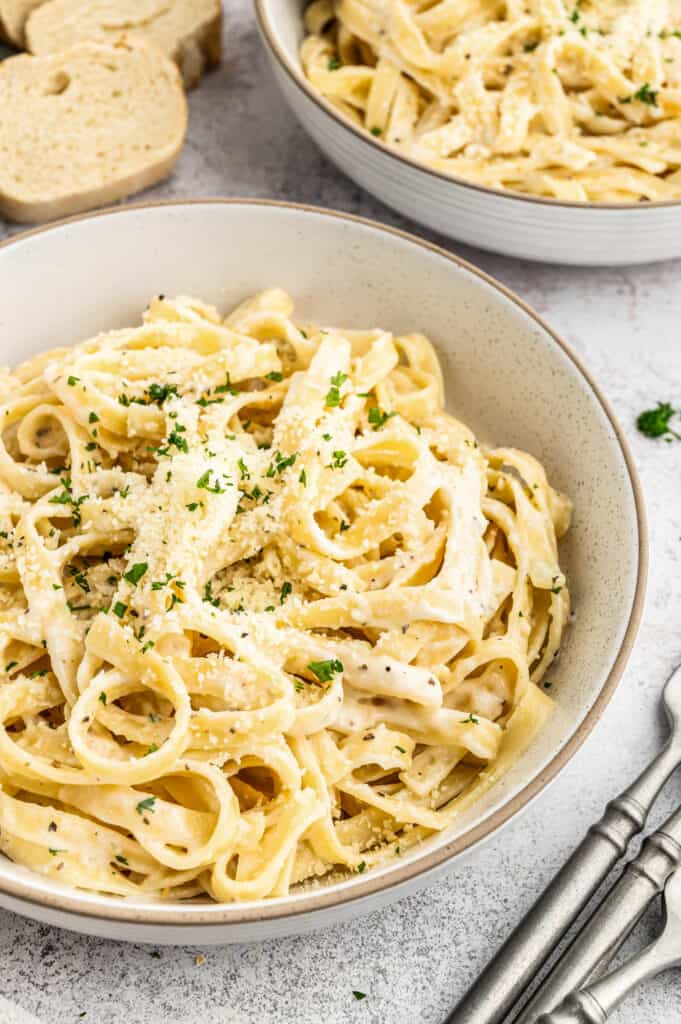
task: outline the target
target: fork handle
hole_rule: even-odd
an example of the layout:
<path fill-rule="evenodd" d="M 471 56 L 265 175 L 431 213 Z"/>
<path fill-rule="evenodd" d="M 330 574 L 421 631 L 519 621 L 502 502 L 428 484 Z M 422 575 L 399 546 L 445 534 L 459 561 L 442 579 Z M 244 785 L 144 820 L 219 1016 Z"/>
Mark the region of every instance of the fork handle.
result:
<path fill-rule="evenodd" d="M 628 789 L 608 804 L 602 819 L 591 827 L 583 840 L 494 958 L 446 1019 L 445 1024 L 499 1024 L 526 990 L 549 955 L 627 848 L 630 841 L 643 827 L 650 809 L 660 789 L 679 762 L 681 754 L 675 745 L 668 744 Z"/>
<path fill-rule="evenodd" d="M 579 992 L 570 996 L 553 1011 L 538 1018 L 535 1024 L 604 1024 L 607 1017 L 602 1007 L 588 993 Z"/>
<path fill-rule="evenodd" d="M 635 926 L 654 898 L 663 892 L 668 879 L 681 863 L 681 810 L 679 808 L 661 828 L 646 839 L 637 857 L 631 861 L 582 930 L 577 935 L 522 1013 L 513 1020 L 513 1024 L 534 1024 L 540 1016 L 558 1005 L 569 993 L 579 989 L 607 965 L 629 933 Z"/>
<path fill-rule="evenodd" d="M 553 1011 L 538 1018 L 535 1024 L 604 1024 L 608 1017 L 637 985 L 679 962 L 675 942 L 663 934 L 658 939 L 610 974 L 584 989 L 570 996 Z"/>

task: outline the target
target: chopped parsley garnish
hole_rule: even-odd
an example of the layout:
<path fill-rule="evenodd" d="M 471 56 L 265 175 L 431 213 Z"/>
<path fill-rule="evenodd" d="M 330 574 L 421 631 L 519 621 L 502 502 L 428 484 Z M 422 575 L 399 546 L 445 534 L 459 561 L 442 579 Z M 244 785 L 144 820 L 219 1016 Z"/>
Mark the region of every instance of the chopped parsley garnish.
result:
<path fill-rule="evenodd" d="M 97 444 L 93 441 L 94 442 L 88 442 L 85 447 L 87 451 L 91 451 L 96 449 L 97 448 Z"/>
<path fill-rule="evenodd" d="M 143 815 L 143 813 L 148 811 L 153 813 L 155 810 L 156 797 L 152 796 L 144 799 L 137 803 L 136 810 L 138 814 Z"/>
<path fill-rule="evenodd" d="M 124 574 L 123 578 L 131 584 L 136 586 L 148 570 L 148 563 L 144 562 L 135 564 Z"/>
<path fill-rule="evenodd" d="M 330 659 L 321 661 L 308 663 L 307 667 L 318 680 L 322 683 L 331 681 L 335 674 L 343 672 L 343 665 L 341 661 L 337 659 Z"/>
<path fill-rule="evenodd" d="M 76 385 L 80 380 L 80 378 L 70 375 L 67 379 L 67 384 L 72 387 Z"/>
<path fill-rule="evenodd" d="M 209 580 L 204 587 L 203 601 L 207 602 L 215 607 L 219 607 L 220 603 L 219 597 L 213 596 L 212 589 L 212 584 Z"/>
<path fill-rule="evenodd" d="M 371 407 L 368 411 L 368 418 L 369 422 L 372 426 L 372 429 L 376 431 L 384 426 L 388 419 L 396 415 L 396 412 L 385 412 L 376 407 Z"/>
<path fill-rule="evenodd" d="M 286 469 L 294 465 L 299 453 L 294 453 L 289 456 L 283 456 L 281 452 L 276 451 L 272 461 L 266 472 L 267 478 L 272 478 L 276 474 L 280 474 Z"/>
<path fill-rule="evenodd" d="M 53 856 L 55 856 L 58 854 L 68 852 L 68 851 L 64 849 L 52 848 L 48 848 L 49 854 Z"/>
<path fill-rule="evenodd" d="M 76 573 L 74 577 L 74 582 L 85 592 L 90 592 L 90 587 L 89 583 L 85 574 L 81 572 L 82 573 Z"/>
<path fill-rule="evenodd" d="M 119 601 L 113 607 L 113 612 L 118 618 L 122 618 L 127 610 L 127 605 Z"/>
<path fill-rule="evenodd" d="M 669 421 L 676 412 L 669 403 L 658 402 L 657 408 L 646 410 L 639 415 L 637 419 L 637 426 L 640 432 L 651 438 L 655 438 L 668 435 L 674 436 L 677 440 L 681 440 L 681 436 L 669 427 Z"/>
<path fill-rule="evenodd" d="M 181 432 L 187 429 L 178 423 L 175 428 L 168 437 L 168 445 L 173 445 L 186 454 L 189 450 L 187 440 L 181 436 Z"/>
<path fill-rule="evenodd" d="M 345 451 L 341 450 L 335 450 L 332 454 L 332 461 L 329 467 L 336 469 L 342 469 L 347 463 L 348 457 Z"/>
<path fill-rule="evenodd" d="M 363 874 L 366 869 L 366 861 L 362 861 L 357 865 L 357 869 L 358 873 Z"/>
<path fill-rule="evenodd" d="M 115 858 L 116 861 L 126 866 L 128 866 L 129 863 L 126 857 L 122 855 L 116 855 Z"/>
<path fill-rule="evenodd" d="M 9 673 L 10 671 L 18 665 L 18 661 L 10 661 L 5 667 L 5 672 Z"/>
<path fill-rule="evenodd" d="M 339 57 L 334 56 L 329 59 L 327 67 L 328 71 L 334 71 L 338 69 L 342 66 Z"/>
<path fill-rule="evenodd" d="M 168 398 L 178 396 L 177 386 L 173 384 L 168 384 L 160 385 L 153 382 L 148 388 L 147 393 L 151 401 L 161 406 Z"/>
<path fill-rule="evenodd" d="M 346 521 L 341 521 L 340 526 L 340 531 L 341 533 L 346 531 L 350 529 L 350 524 Z"/>
<path fill-rule="evenodd" d="M 341 396 L 340 395 L 340 388 L 347 378 L 347 374 L 338 371 L 331 379 L 331 386 L 326 396 L 325 403 L 326 407 L 336 407 L 340 405 Z"/>
<path fill-rule="evenodd" d="M 303 486 L 307 486 L 307 477 L 305 469 L 302 469 L 299 476 L 299 481 Z"/>
<path fill-rule="evenodd" d="M 478 724 L 479 720 L 473 713 L 469 713 L 468 717 L 462 720 L 460 724 Z"/>
<path fill-rule="evenodd" d="M 71 486 L 71 480 L 67 477 L 62 477 L 62 482 L 65 490 L 58 494 L 49 499 L 49 503 L 64 505 L 70 504 L 72 507 L 72 516 L 75 527 L 81 524 L 80 505 L 88 499 L 89 495 L 83 495 L 77 499 L 73 498 Z"/>
<path fill-rule="evenodd" d="M 273 382 L 280 382 L 283 380 L 283 376 L 281 372 L 273 371 L 265 375 L 267 379 Z"/>
<path fill-rule="evenodd" d="M 93 411 L 90 411 L 88 419 L 89 424 L 93 424 L 99 422 L 99 418 L 97 414 Z"/>
<path fill-rule="evenodd" d="M 158 751 L 158 746 L 154 743 L 152 743 L 148 749 L 145 756 L 147 756 L 154 753 Z"/>
<path fill-rule="evenodd" d="M 221 397 L 210 399 L 203 397 L 197 400 L 196 404 L 203 408 L 213 404 L 219 404 L 224 402 L 224 399 Z"/>
<path fill-rule="evenodd" d="M 366 993 L 356 990 L 352 990 L 352 994 L 356 1001 L 360 1001 L 366 998 Z"/>
<path fill-rule="evenodd" d="M 375 126 L 370 129 L 371 134 L 376 137 L 378 137 L 382 134 L 382 130 L 379 126 Z"/>
<path fill-rule="evenodd" d="M 73 501 L 71 493 L 65 490 L 59 494 L 54 496 L 49 499 L 49 503 L 58 504 L 69 504 Z"/>
<path fill-rule="evenodd" d="M 196 482 L 196 487 L 199 489 L 204 489 L 210 492 L 210 493 L 219 494 L 225 493 L 226 487 L 222 486 L 217 478 L 211 482 L 211 476 L 214 472 L 209 469 L 202 474 Z"/>
<path fill-rule="evenodd" d="M 99 693 L 98 701 L 105 705 L 107 704 L 107 697 L 106 692 L 103 691 Z"/>
<path fill-rule="evenodd" d="M 404 748 L 399 745 L 395 744 L 395 749 L 399 751 L 400 753 L 405 754 L 406 752 L 405 748 Z"/>
<path fill-rule="evenodd" d="M 191 502 L 185 506 L 189 511 L 193 512 L 198 508 L 203 506 L 203 502 Z"/>
<path fill-rule="evenodd" d="M 280 596 L 280 604 L 283 604 L 285 600 L 289 597 L 292 591 L 292 585 L 289 581 L 285 581 L 281 587 Z"/>
<path fill-rule="evenodd" d="M 645 83 L 635 92 L 627 97 L 620 97 L 619 102 L 623 104 L 627 104 L 637 100 L 649 106 L 658 106 L 657 99 L 660 90 L 652 90 L 649 83 Z"/>
<path fill-rule="evenodd" d="M 243 458 L 244 457 L 240 457 L 237 463 L 240 473 L 240 480 L 246 480 L 250 479 L 250 473 L 248 468 Z"/>
<path fill-rule="evenodd" d="M 226 377 L 225 384 L 217 386 L 214 390 L 216 394 L 227 393 L 236 396 L 239 392 L 237 388 L 232 385 L 230 378 L 230 373 L 226 371 Z"/>

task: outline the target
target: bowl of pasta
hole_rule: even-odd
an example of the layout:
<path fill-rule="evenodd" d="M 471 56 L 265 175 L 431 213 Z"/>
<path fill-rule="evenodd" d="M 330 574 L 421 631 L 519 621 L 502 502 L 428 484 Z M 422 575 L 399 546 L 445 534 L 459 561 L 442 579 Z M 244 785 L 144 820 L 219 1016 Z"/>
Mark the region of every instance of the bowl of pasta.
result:
<path fill-rule="evenodd" d="M 377 224 L 317 209 L 243 200 L 200 200 L 111 210 L 30 232 L 0 246 L 0 692 L 0 905 L 60 926 L 124 939 L 205 943 L 266 937 L 316 927 L 380 905 L 442 874 L 512 819 L 566 764 L 606 706 L 628 656 L 639 620 L 646 569 L 646 536 L 640 491 L 626 443 L 602 395 L 564 343 L 510 292 L 449 253 Z"/>
<path fill-rule="evenodd" d="M 593 0 L 560 0 L 556 3 L 428 3 L 412 0 L 255 0 L 260 30 L 278 84 L 288 104 L 317 144 L 349 177 L 390 206 L 423 225 L 471 245 L 527 259 L 579 265 L 621 265 L 681 256 L 681 15 L 677 7 Z"/>

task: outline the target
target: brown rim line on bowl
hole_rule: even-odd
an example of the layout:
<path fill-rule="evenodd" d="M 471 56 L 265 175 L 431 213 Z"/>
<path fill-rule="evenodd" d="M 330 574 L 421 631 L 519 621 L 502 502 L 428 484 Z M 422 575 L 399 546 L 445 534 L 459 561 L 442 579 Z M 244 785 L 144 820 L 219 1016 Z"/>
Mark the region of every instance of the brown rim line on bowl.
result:
<path fill-rule="evenodd" d="M 477 268 L 444 249 L 403 232 L 360 217 L 300 204 L 248 199 L 203 199 L 131 204 L 74 217 L 16 235 L 0 244 L 0 253 L 62 228 L 108 217 L 118 219 L 149 211 L 189 212 L 198 207 L 241 207 L 293 212 L 361 227 L 421 249 L 424 253 L 434 255 L 489 286 L 532 321 L 544 332 L 583 381 L 605 418 L 622 458 L 633 500 L 638 537 L 635 586 L 622 639 L 603 684 L 580 724 L 538 774 L 501 806 L 460 835 L 436 849 L 419 854 L 417 846 L 406 858 L 367 874 L 317 888 L 293 892 L 290 896 L 239 904 L 184 904 L 155 905 L 133 904 L 96 894 L 38 891 L 39 877 L 23 871 L 27 880 L 0 878 L 0 897 L 4 897 L 4 905 L 22 912 L 27 906 L 60 913 L 59 925 L 99 934 L 95 921 L 117 922 L 121 925 L 171 925 L 178 928 L 209 925 L 224 926 L 291 919 L 290 932 L 329 923 L 321 919 L 324 910 L 345 908 L 345 916 L 380 905 L 379 898 L 369 907 L 353 910 L 353 905 L 369 896 L 383 893 L 383 904 L 396 897 L 413 881 L 431 879 L 444 871 L 450 859 L 489 838 L 545 788 L 575 754 L 602 715 L 618 683 L 632 649 L 642 612 L 648 564 L 648 545 L 644 504 L 639 480 L 627 442 L 606 399 L 576 355 L 561 337 L 514 293 Z M 310 921 L 301 928 L 293 923 L 296 917 L 310 914 Z M 219 941 L 230 941 L 223 932 Z M 233 939 L 243 940 L 241 933 Z"/>
<path fill-rule="evenodd" d="M 431 229 L 468 244 L 521 258 L 578 265 L 626 265 L 681 256 L 681 198 L 634 203 L 582 202 L 539 196 L 482 184 L 438 171 L 386 145 L 345 117 L 310 84 L 297 59 L 288 54 L 274 26 L 269 8 L 274 0 L 253 0 L 258 26 L 279 85 L 294 113 L 327 155 L 350 177 L 386 204 Z M 672 220 L 662 219 L 656 226 L 667 235 L 673 228 L 680 238 L 675 245 L 671 236 L 636 253 L 632 243 L 625 259 L 618 250 L 610 251 L 611 238 L 599 244 L 592 236 L 607 230 L 626 247 L 632 232 L 654 230 L 645 220 L 654 212 L 672 214 Z M 439 221 L 418 212 L 419 201 L 425 203 L 430 189 L 441 200 L 453 197 L 455 188 L 462 199 L 449 210 L 441 210 Z M 490 207 L 479 215 L 480 238 L 474 232 L 475 220 L 468 228 L 454 222 L 453 214 L 466 213 L 465 196 L 472 202 L 476 196 Z M 391 197 L 378 176 L 369 174 L 369 164 L 382 165 L 382 173 L 403 185 L 407 180 L 414 195 L 409 207 L 402 186 Z M 495 228 L 520 232 L 517 240 L 485 238 L 486 216 L 493 217 Z M 315 111 L 320 121 L 316 131 L 292 100 L 296 93 L 310 112 Z M 572 230 L 580 243 L 571 248 L 563 233 Z M 353 145 L 352 159 L 343 160 L 343 135 L 346 147 Z M 631 224 L 628 216 L 635 211 L 644 218 Z M 521 233 L 523 218 L 530 217 L 525 238 Z M 585 259 L 579 249 L 592 240 Z M 553 223 L 552 244 L 544 237 Z M 275 0 L 284 7 L 299 0 Z M 300 23 L 307 0 L 300 0 Z M 626 215 L 624 221 L 614 222 L 615 215 Z"/>

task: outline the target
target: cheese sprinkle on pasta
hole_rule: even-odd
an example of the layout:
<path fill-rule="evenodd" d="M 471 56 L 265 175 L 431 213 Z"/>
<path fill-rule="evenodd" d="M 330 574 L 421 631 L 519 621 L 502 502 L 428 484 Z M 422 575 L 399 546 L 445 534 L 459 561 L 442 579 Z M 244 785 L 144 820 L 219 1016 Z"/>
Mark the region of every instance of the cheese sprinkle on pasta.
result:
<path fill-rule="evenodd" d="M 396 337 L 386 331 L 324 329 L 294 320 L 290 297 L 275 288 L 253 297 L 227 317 L 193 298 L 154 299 L 138 327 L 108 332 L 74 347 L 49 351 L 0 376 L 0 849 L 16 862 L 73 887 L 146 900 L 198 897 L 235 902 L 285 894 L 291 886 L 340 870 L 361 873 L 443 828 L 499 778 L 527 746 L 550 712 L 551 702 L 538 684 L 558 650 L 570 603 L 556 543 L 569 524 L 570 503 L 550 487 L 540 463 L 516 449 L 482 450 L 469 429 L 445 412 L 440 365 L 429 340 L 418 334 Z"/>

